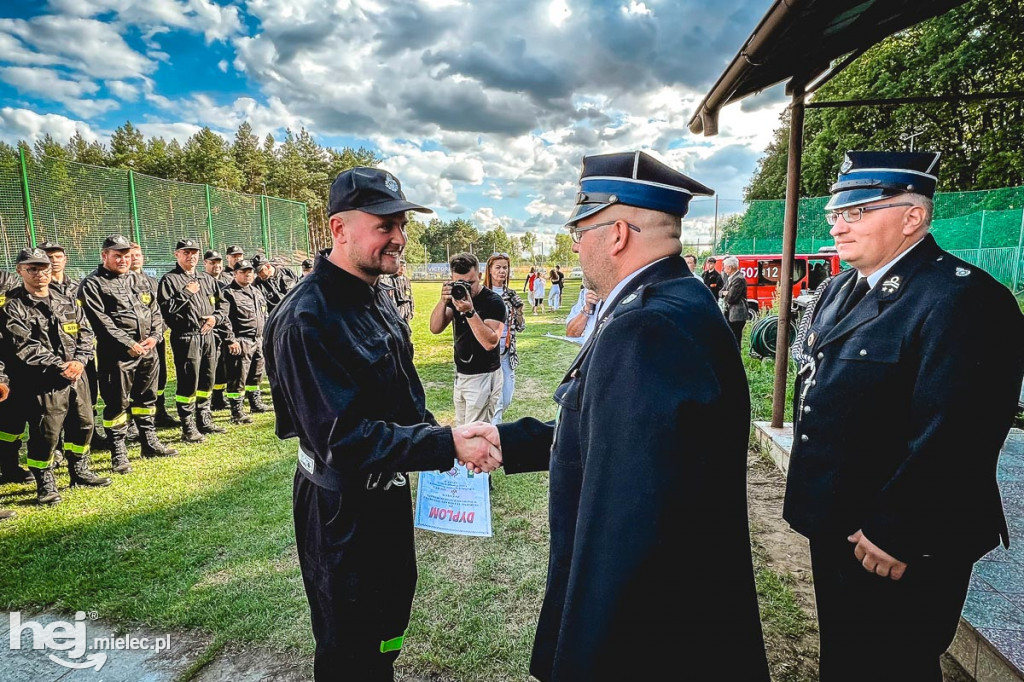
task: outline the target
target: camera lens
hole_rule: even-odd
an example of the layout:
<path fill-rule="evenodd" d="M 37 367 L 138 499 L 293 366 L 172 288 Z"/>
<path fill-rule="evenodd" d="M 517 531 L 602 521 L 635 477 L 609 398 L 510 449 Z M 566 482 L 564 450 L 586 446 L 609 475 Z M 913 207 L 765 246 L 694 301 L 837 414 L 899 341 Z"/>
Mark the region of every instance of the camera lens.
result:
<path fill-rule="evenodd" d="M 469 287 L 464 281 L 456 281 L 452 284 L 451 291 L 451 295 L 454 300 L 463 300 L 469 297 L 470 292 Z"/>

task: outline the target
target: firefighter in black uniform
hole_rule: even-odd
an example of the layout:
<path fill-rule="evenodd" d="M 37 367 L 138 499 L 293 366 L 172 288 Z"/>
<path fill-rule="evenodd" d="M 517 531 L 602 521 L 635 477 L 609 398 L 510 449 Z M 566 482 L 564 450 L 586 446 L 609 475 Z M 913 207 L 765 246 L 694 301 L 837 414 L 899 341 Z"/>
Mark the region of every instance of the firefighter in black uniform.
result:
<path fill-rule="evenodd" d="M 251 260 L 241 260 L 235 266 L 235 282 L 222 292 L 228 306 L 227 338 L 224 345 L 227 375 L 226 397 L 229 401 L 233 423 L 249 423 L 253 420 L 243 412 L 243 399 L 245 395 L 259 395 L 264 368 L 263 337 L 267 314 L 266 302 L 261 292 L 252 285 L 255 275 Z M 252 401 L 250 409 L 254 412 L 266 411 L 261 402 Z"/>
<path fill-rule="evenodd" d="M 265 344 L 267 367 L 276 408 L 276 434 L 281 438 L 298 437 L 298 463 L 293 496 L 297 549 L 316 642 L 314 674 L 316 680 L 352 679 L 362 682 L 390 681 L 408 623 L 416 576 L 411 499 L 404 471 L 450 469 L 454 458 L 472 463 L 475 471 L 494 469 L 501 455 L 486 441 L 464 439 L 464 428 L 439 427 L 425 405 L 424 391 L 413 363 L 410 336 L 386 293 L 374 285 L 380 274 L 395 272 L 405 242 L 406 210 L 428 210 L 406 201 L 394 176 L 378 168 L 355 168 L 339 174 L 330 191 L 331 255 L 319 257 L 313 271 L 269 318 Z"/>
<path fill-rule="evenodd" d="M 159 427 L 178 427 L 181 423 L 167 411 L 164 395 L 168 377 L 167 366 L 166 341 L 162 333 L 158 343 L 154 349 L 159 365 L 155 424 Z M 140 292 L 148 293 L 154 300 L 158 300 L 158 280 L 144 272 L 145 257 L 139 244 L 131 241 L 131 270 L 136 278 L 136 286 Z"/>
<path fill-rule="evenodd" d="M 9 381 L 4 371 L 4 365 L 1 359 L 0 361 L 0 403 L 6 401 L 9 395 Z M 15 517 L 15 511 L 0 509 L 0 521 Z"/>
<path fill-rule="evenodd" d="M 268 310 L 272 313 L 295 283 L 285 268 L 274 265 L 262 254 L 258 254 L 253 257 L 252 262 L 257 276 L 253 285 L 260 289 L 267 301 Z"/>
<path fill-rule="evenodd" d="M 306 277 L 312 272 L 314 264 L 313 259 L 308 258 L 301 261 L 301 267 L 302 273 L 299 278 L 300 281 Z"/>
<path fill-rule="evenodd" d="M 222 410 L 228 408 L 224 396 L 226 385 L 225 354 L 223 346 L 224 342 L 224 332 L 226 325 L 217 327 L 218 340 L 217 338 L 218 357 L 211 400 L 211 410 Z M 225 270 L 221 254 L 214 250 L 208 250 L 204 255 L 204 268 L 207 274 L 214 278 L 221 289 L 233 283 L 233 274 Z"/>
<path fill-rule="evenodd" d="M 161 279 L 158 290 L 158 298 L 165 322 L 171 331 L 171 344 L 176 371 L 177 387 L 175 399 L 182 424 L 182 439 L 186 442 L 202 442 L 204 433 L 222 433 L 226 430 L 214 424 L 210 410 L 209 398 L 214 382 L 217 357 L 217 336 L 214 328 L 224 324 L 226 318 L 218 283 L 204 271 L 197 270 L 199 247 L 196 241 L 187 238 L 177 241 L 175 253 L 178 265 Z"/>
<path fill-rule="evenodd" d="M 238 245 L 229 245 L 225 252 L 227 259 L 225 267 L 226 282 L 222 279 L 223 286 L 230 286 L 234 281 L 233 272 L 234 274 L 234 266 L 245 257 L 244 249 Z"/>
<path fill-rule="evenodd" d="M 17 400 L 0 407 L 0 484 L 13 483 L 26 483 L 34 480 L 32 474 L 19 466 L 19 453 L 26 424 L 26 417 L 23 404 Z M 7 294 L 13 289 L 21 286 L 22 282 L 21 277 L 14 273 L 0 271 L 0 309 L 5 305 Z M 9 366 L 14 359 L 10 352 L 9 345 L 4 343 L 3 328 L 0 326 L 0 363 L 6 362 Z M 7 389 L 8 380 L 5 374 L 3 381 Z"/>
<path fill-rule="evenodd" d="M 49 289 L 51 266 L 45 252 L 39 249 L 23 249 L 17 259 L 17 269 L 24 285 L 9 292 L 1 320 L 15 360 L 10 367 L 12 382 L 25 404 L 29 422 L 28 465 L 36 479 L 38 503 L 55 504 L 61 501 L 52 471 L 53 453 L 63 430 L 65 454 L 72 486 L 107 486 L 111 479 L 97 476 L 89 467 L 89 452 L 93 429 L 91 402 L 84 366 L 93 358 L 94 336 L 82 309 L 75 301 Z"/>
<path fill-rule="evenodd" d="M 157 344 L 163 337 L 164 325 L 156 297 L 147 289 L 139 289 L 139 278 L 130 272 L 131 242 L 122 235 L 114 235 L 105 239 L 102 246 L 102 264 L 80 284 L 79 299 L 97 337 L 97 357 L 99 369 L 99 384 L 104 403 L 103 424 L 110 435 L 112 470 L 123 474 L 131 471 L 126 444 L 129 414 L 140 432 L 142 456 L 164 456 L 177 454 L 176 450 L 167 447 L 156 437 L 155 424 L 159 363 L 156 353 Z"/>

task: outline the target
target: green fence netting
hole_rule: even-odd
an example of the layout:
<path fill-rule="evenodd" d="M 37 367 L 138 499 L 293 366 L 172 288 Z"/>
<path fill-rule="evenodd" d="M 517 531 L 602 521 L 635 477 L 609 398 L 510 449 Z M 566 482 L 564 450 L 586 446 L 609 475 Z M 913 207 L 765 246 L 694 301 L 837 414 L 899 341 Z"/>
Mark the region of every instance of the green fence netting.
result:
<path fill-rule="evenodd" d="M 971 192 L 935 194 L 932 233 L 941 247 L 989 272 L 1016 292 L 1024 288 L 1024 256 L 1021 248 L 1024 241 L 1024 186 Z M 738 223 L 740 228 L 722 237 L 715 247 L 718 254 L 777 254 L 782 252 L 785 209 L 784 200 L 771 201 L 752 201 Z M 816 253 L 820 248 L 834 246 L 823 211 L 829 197 L 817 197 L 799 200 L 796 253 Z"/>
<path fill-rule="evenodd" d="M 196 240 L 204 251 L 211 248 L 223 252 L 230 245 L 241 245 L 248 256 L 258 252 L 282 259 L 293 268 L 310 255 L 305 204 L 267 196 L 242 194 L 205 185 L 169 181 L 124 170 L 86 165 L 51 157 L 26 156 L 0 155 L 0 267 L 11 271 L 18 249 L 47 240 L 58 240 L 67 250 L 70 275 L 82 277 L 97 265 L 103 239 L 118 232 L 140 243 L 147 257 L 146 269 L 157 276 L 174 266 L 174 245 L 184 236 Z"/>

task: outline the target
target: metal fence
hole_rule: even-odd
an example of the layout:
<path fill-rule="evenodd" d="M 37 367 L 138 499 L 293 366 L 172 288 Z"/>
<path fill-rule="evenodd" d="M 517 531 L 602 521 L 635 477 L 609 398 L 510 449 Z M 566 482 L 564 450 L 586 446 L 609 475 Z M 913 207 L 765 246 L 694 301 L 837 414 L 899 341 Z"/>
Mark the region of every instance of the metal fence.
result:
<path fill-rule="evenodd" d="M 248 256 L 260 251 L 294 269 L 310 254 L 308 222 L 305 203 L 259 195 L 242 194 L 205 185 L 169 181 L 121 169 L 92 166 L 50 157 L 31 158 L 21 150 L 19 155 L 0 155 L 0 268 L 12 270 L 18 250 L 47 240 L 60 242 L 67 249 L 69 273 L 77 277 L 88 273 L 98 262 L 102 240 L 117 232 L 140 243 L 147 257 L 147 270 L 163 271 L 174 266 L 174 244 L 185 236 L 196 240 L 204 251 L 211 248 L 223 252 L 228 245 L 241 244 Z"/>

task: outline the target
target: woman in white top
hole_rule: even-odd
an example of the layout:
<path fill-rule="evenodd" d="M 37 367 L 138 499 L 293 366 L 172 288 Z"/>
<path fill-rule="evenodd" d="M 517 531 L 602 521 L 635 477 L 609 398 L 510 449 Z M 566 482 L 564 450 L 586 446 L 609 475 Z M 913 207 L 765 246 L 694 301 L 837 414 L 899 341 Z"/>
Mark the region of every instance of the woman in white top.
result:
<path fill-rule="evenodd" d="M 495 253 L 487 260 L 484 277 L 484 286 L 499 294 L 506 306 L 507 314 L 505 322 L 505 331 L 499 340 L 503 378 L 503 386 L 501 400 L 492 420 L 496 424 L 502 421 L 504 411 L 511 402 L 515 387 L 515 370 L 519 363 L 516 345 L 516 334 L 526 328 L 523 316 L 524 303 L 518 294 L 509 286 L 510 266 L 509 255 L 502 253 Z"/>

